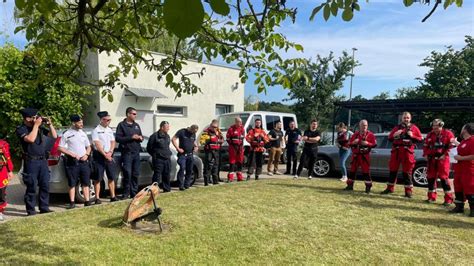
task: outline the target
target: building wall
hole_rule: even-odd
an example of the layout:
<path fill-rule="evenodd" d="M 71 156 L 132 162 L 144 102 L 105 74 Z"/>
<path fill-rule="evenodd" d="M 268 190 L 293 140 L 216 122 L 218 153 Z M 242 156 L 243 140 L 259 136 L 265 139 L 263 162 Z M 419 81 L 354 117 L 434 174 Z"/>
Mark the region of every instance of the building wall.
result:
<path fill-rule="evenodd" d="M 112 116 L 112 126 L 116 126 L 119 122 L 125 118 L 125 109 L 130 106 L 139 110 L 137 119 L 145 134 L 148 135 L 157 130 L 161 121 L 166 119 L 170 124 L 172 133 L 181 128 L 194 124 L 199 125 L 200 129 L 207 125 L 215 116 L 216 104 L 232 105 L 231 111 L 244 111 L 244 84 L 240 83 L 239 70 L 233 68 L 208 64 L 202 64 L 188 60 L 188 65 L 184 67 L 183 73 L 198 72 L 205 68 L 204 76 L 191 76 L 192 82 L 203 90 L 193 95 L 183 95 L 179 98 L 175 98 L 176 94 L 172 89 L 165 87 L 165 81 L 157 81 L 157 73 L 145 70 L 143 66 L 138 66 L 139 74 L 135 80 L 132 75 L 121 77 L 121 81 L 131 87 L 157 90 L 168 98 L 158 98 L 154 100 L 150 98 L 138 98 L 134 96 L 126 96 L 132 94 L 125 89 L 117 88 L 112 89 L 113 102 L 109 102 L 107 98 L 100 97 L 100 93 L 104 88 L 98 88 L 96 92 L 91 98 L 91 104 L 84 112 L 86 126 L 92 126 L 98 123 L 98 119 L 95 114 L 99 110 L 107 110 Z M 86 60 L 86 79 L 95 78 L 103 78 L 111 70 L 107 67 L 111 64 L 117 64 L 119 56 L 118 54 L 112 54 L 100 53 L 94 60 L 94 54 Z M 157 106 L 186 107 L 184 116 L 157 114 Z M 162 58 L 162 55 L 155 54 L 153 57 Z"/>

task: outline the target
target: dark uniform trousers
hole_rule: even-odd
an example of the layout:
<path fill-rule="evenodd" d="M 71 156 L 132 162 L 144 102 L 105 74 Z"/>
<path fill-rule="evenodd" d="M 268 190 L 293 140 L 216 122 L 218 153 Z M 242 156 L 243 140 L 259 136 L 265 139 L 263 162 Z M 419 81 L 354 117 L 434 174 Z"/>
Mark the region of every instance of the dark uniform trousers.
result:
<path fill-rule="evenodd" d="M 258 176 L 262 173 L 262 167 L 264 158 L 263 156 L 263 152 L 251 151 L 249 152 L 248 163 L 248 170 L 247 174 L 250 175 L 252 175 L 255 171 L 255 175 Z"/>
<path fill-rule="evenodd" d="M 83 186 L 90 186 L 90 183 L 91 169 L 89 161 L 80 161 L 72 158 L 68 158 L 65 163 L 66 167 L 66 171 L 68 178 L 68 186 L 70 187 L 74 187 L 80 183 Z"/>
<path fill-rule="evenodd" d="M 193 155 L 194 154 L 191 153 L 187 154 L 178 154 L 178 164 L 180 168 L 178 172 L 178 180 L 180 189 L 187 188 L 189 188 L 191 185 L 193 170 Z"/>
<path fill-rule="evenodd" d="M 219 160 L 220 162 L 219 155 L 220 151 L 218 150 L 206 150 L 205 152 L 204 179 L 205 185 L 209 185 L 208 184 L 211 180 L 211 175 L 213 184 L 217 184 L 219 181 Z"/>
<path fill-rule="evenodd" d="M 157 157 L 154 157 L 152 161 L 153 168 L 154 174 L 153 172 L 152 182 L 156 182 L 162 186 L 163 191 L 166 192 L 170 192 L 171 190 L 170 179 L 171 161 L 169 158 L 165 159 Z"/>
<path fill-rule="evenodd" d="M 117 174 L 117 166 L 115 162 L 116 161 L 108 161 L 103 155 L 98 152 L 94 152 L 93 158 L 94 160 L 94 167 L 93 172 L 92 179 L 96 181 L 102 181 L 104 176 L 104 172 L 107 176 L 107 180 L 112 180 L 116 182 Z"/>
<path fill-rule="evenodd" d="M 287 161 L 286 172 L 289 174 L 296 175 L 297 165 L 297 146 L 295 145 L 287 145 L 286 151 L 287 155 Z"/>
<path fill-rule="evenodd" d="M 40 211 L 45 211 L 49 210 L 49 186 L 50 174 L 47 162 L 45 159 L 39 160 L 28 159 L 24 161 L 23 181 L 26 187 L 26 192 L 24 197 L 24 201 L 26 206 L 27 213 L 30 215 L 36 214 L 35 208 L 36 204 L 36 187 L 39 187 L 39 207 Z"/>
<path fill-rule="evenodd" d="M 298 166 L 297 174 L 299 177 L 301 173 L 305 164 L 307 165 L 308 172 L 308 176 L 310 176 L 314 177 L 314 165 L 317 160 L 318 149 L 310 148 L 304 148 L 301 156 L 299 165 Z"/>
<path fill-rule="evenodd" d="M 126 198 L 130 197 L 133 198 L 138 192 L 138 177 L 140 173 L 140 154 L 137 152 L 122 152 L 122 162 L 123 184 L 123 197 Z"/>

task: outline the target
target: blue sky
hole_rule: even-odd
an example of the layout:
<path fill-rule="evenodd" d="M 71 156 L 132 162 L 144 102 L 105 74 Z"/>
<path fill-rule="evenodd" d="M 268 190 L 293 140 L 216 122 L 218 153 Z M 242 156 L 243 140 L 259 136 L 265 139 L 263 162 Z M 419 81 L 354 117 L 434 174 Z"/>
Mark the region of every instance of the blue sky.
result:
<path fill-rule="evenodd" d="M 354 70 L 353 95 L 360 94 L 366 98 L 370 98 L 384 91 L 388 91 L 393 95 L 398 88 L 418 85 L 417 77 L 422 77 L 427 70 L 418 66 L 433 50 L 440 51 L 445 50 L 445 46 L 450 45 L 458 49 L 464 46 L 464 35 L 473 35 L 474 29 L 474 6 L 473 1 L 464 1 L 463 8 L 458 8 L 454 5 L 445 10 L 440 7 L 426 23 L 421 23 L 421 19 L 430 11 L 432 6 L 415 4 L 409 8 L 405 8 L 401 0 L 370 0 L 368 4 L 361 0 L 361 11 L 356 13 L 351 22 L 345 22 L 340 18 L 331 17 L 327 23 L 323 20 L 321 14 L 313 21 L 309 21 L 311 10 L 323 1 L 307 0 L 292 0 L 287 2 L 288 7 L 298 7 L 297 19 L 295 24 L 287 23 L 280 30 L 289 40 L 302 44 L 305 49 L 303 53 L 292 51 L 283 57 L 301 57 L 314 58 L 316 54 L 326 55 L 332 50 L 337 57 L 344 50 L 350 52 L 353 46 L 358 49 L 354 57 L 362 64 Z M 0 46 L 7 40 L 20 47 L 27 44 L 23 34 L 14 35 L 13 30 L 15 25 L 13 19 L 13 0 L 7 0 L 7 3 L 0 3 L 0 32 L 4 32 L 0 37 Z M 259 99 L 265 101 L 281 101 L 287 97 L 287 91 L 278 87 L 268 88 L 266 93 L 258 94 Z M 252 84 L 254 79 L 251 75 L 246 85 L 246 95 L 257 95 L 256 87 Z M 349 95 L 349 79 L 337 94 Z"/>

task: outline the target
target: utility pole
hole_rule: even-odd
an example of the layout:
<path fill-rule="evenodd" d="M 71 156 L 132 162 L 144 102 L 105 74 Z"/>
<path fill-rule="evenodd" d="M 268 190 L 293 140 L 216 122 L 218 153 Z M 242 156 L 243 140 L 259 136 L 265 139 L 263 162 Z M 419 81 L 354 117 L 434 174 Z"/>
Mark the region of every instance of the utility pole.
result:
<path fill-rule="evenodd" d="M 353 100 L 352 99 L 352 90 L 353 78 L 354 74 L 353 74 L 355 63 L 355 51 L 357 51 L 357 48 L 352 48 L 353 53 L 352 54 L 352 58 L 353 62 L 351 72 L 350 86 L 350 90 L 349 101 Z M 349 109 L 348 116 L 348 129 L 351 125 L 351 109 Z"/>

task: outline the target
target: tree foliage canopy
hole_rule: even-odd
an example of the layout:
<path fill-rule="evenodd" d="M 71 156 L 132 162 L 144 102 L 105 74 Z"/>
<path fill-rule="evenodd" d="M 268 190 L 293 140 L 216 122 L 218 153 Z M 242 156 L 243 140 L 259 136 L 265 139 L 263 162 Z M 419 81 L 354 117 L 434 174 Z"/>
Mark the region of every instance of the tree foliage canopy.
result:
<path fill-rule="evenodd" d="M 15 0 L 17 11 L 16 16 L 21 23 L 15 32 L 24 31 L 27 39 L 31 45 L 45 51 L 47 57 L 75 60 L 74 64 L 66 66 L 58 65 L 55 74 L 70 76 L 76 69 L 82 67 L 81 63 L 88 52 L 120 52 L 119 64 L 111 68 L 105 79 L 100 81 L 98 85 L 107 85 L 112 87 L 116 85 L 127 86 L 119 82 L 122 75 L 138 75 L 137 64 L 142 63 L 147 69 L 157 71 L 157 79 L 165 78 L 166 86 L 175 90 L 178 96 L 184 93 L 195 93 L 200 90 L 189 78 L 193 75 L 201 76 L 203 71 L 188 73 L 183 71 L 187 55 L 179 49 L 183 42 L 195 47 L 195 57 L 200 62 L 220 58 L 229 63 L 233 63 L 241 69 L 240 76 L 242 82 L 246 82 L 250 68 L 256 70 L 257 75 L 256 84 L 260 92 L 272 85 L 280 85 L 286 88 L 301 77 L 285 73 L 280 69 L 299 68 L 307 61 L 299 59 L 287 59 L 281 56 L 291 49 L 302 51 L 303 47 L 286 39 L 287 38 L 276 30 L 286 22 L 294 22 L 298 9 L 289 6 L 291 1 L 281 0 L 238 0 L 234 1 L 216 0 L 125 0 L 68 0 L 64 1 L 46 0 L 31 1 L 23 0 Z M 311 19 L 320 13 L 327 20 L 331 17 L 340 16 L 348 22 L 360 8 L 359 0 L 327 0 L 313 9 Z M 178 37 L 173 53 L 163 59 L 154 59 L 146 48 L 149 43 L 158 41 L 169 32 Z M 444 8 L 453 4 L 462 5 L 462 0 L 444 0 Z M 410 6 L 415 0 L 404 0 L 405 6 Z M 439 5 L 437 0 L 433 10 Z"/>

